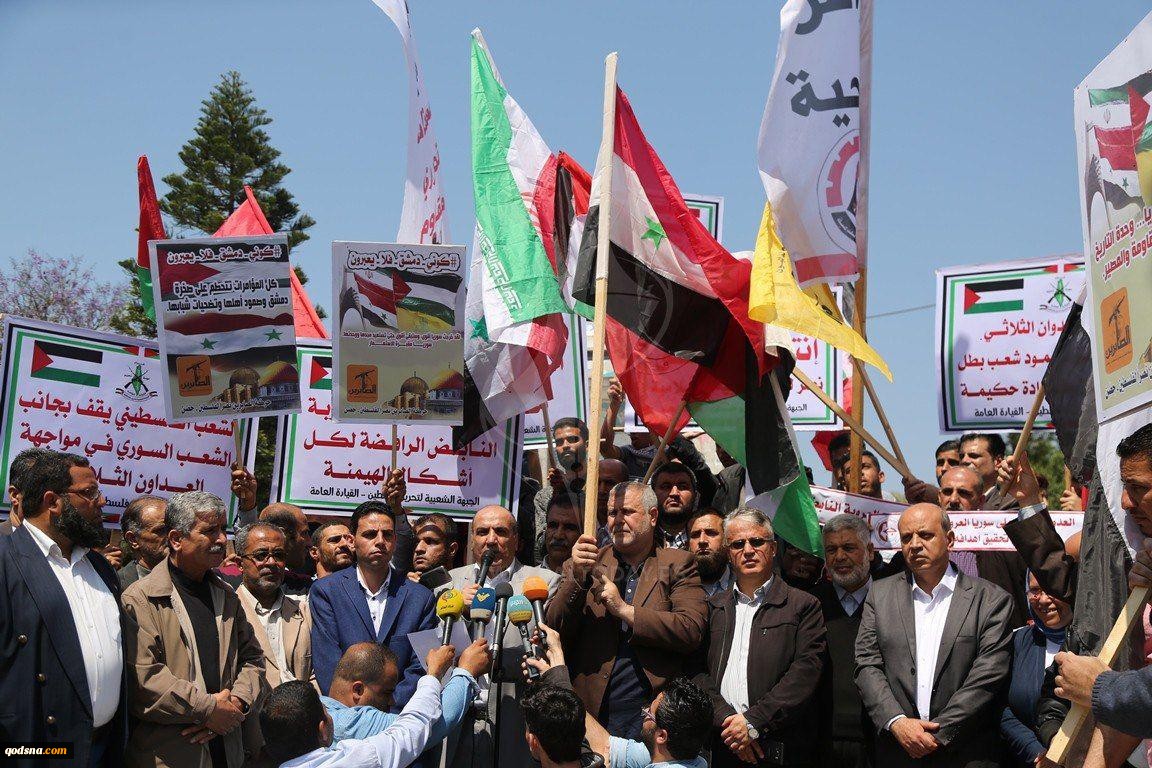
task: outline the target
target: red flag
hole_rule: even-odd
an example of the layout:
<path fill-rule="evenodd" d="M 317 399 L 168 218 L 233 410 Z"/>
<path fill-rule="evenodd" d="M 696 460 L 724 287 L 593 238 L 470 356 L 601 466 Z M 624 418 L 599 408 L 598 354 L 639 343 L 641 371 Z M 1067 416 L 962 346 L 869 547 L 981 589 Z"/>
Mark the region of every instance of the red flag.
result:
<path fill-rule="evenodd" d="M 245 185 L 246 199 L 221 226 L 212 236 L 223 237 L 269 234 L 274 233 L 250 187 Z M 290 269 L 290 281 L 295 319 L 295 330 L 297 338 L 329 338 L 320 318 L 297 276 L 294 269 Z"/>
<path fill-rule="evenodd" d="M 136 273 L 139 284 L 143 309 L 150 318 L 155 319 L 155 314 L 150 265 L 148 241 L 166 239 L 149 164 L 146 156 L 142 155 L 138 160 L 138 191 L 139 203 L 138 248 L 136 264 Z"/>

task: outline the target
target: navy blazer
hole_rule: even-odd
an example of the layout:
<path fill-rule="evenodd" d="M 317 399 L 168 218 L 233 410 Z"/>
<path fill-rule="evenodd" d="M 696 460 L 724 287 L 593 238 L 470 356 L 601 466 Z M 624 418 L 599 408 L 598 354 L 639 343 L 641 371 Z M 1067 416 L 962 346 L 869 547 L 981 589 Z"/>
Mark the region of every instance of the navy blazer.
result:
<path fill-rule="evenodd" d="M 312 620 L 311 640 L 313 668 L 321 690 L 326 696 L 331 685 L 336 665 L 344 652 L 352 645 L 362 642 L 379 642 L 387 645 L 398 657 L 400 678 L 394 694 L 395 710 L 402 708 L 413 694 L 419 679 L 424 673 L 422 660 L 417 659 L 407 638 L 408 633 L 434 628 L 438 622 L 435 613 L 435 598 L 429 589 L 408 579 L 405 573 L 391 569 L 386 589 L 387 597 L 379 633 L 375 632 L 365 596 L 357 578 L 357 569 L 355 565 L 315 581 L 309 591 L 309 603 Z"/>
<path fill-rule="evenodd" d="M 1042 631 L 1034 625 L 1028 625 L 1015 630 L 1012 637 L 1013 653 L 1008 701 L 1001 718 L 1000 731 L 1016 764 L 1020 766 L 1033 766 L 1037 756 L 1046 750 L 1036 734 L 1036 709 L 1044 680 L 1046 639 Z"/>
<path fill-rule="evenodd" d="M 67 760 L 13 760 L 7 764 L 35 766 L 84 766 L 88 765 L 93 727 L 92 703 L 79 639 L 68 600 L 42 551 L 25 528 L 19 527 L 9 536 L 0 537 L 0 742 L 72 742 L 74 754 Z M 127 665 L 125 661 L 117 712 L 112 721 L 105 757 L 106 765 L 121 765 L 127 737 L 126 677 Z M 90 551 L 86 556 L 120 605 L 120 586 L 115 572 L 103 556 Z M 122 608 L 119 619 L 124 633 Z"/>

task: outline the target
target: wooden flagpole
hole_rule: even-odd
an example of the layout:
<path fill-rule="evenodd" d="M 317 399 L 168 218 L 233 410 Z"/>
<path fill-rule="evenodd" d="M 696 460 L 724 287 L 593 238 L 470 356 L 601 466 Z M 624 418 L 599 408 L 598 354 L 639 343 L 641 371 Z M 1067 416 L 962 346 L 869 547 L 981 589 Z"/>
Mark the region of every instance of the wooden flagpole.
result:
<path fill-rule="evenodd" d="M 547 464 L 549 470 L 556 468 L 556 452 L 554 443 L 552 423 L 549 416 L 548 405 L 546 400 L 542 405 L 542 410 L 543 426 L 546 434 Z"/>
<path fill-rule="evenodd" d="M 853 364 L 858 377 L 864 384 L 873 407 L 876 411 L 895 455 L 906 468 L 907 462 L 902 452 L 886 414 L 863 363 L 853 357 Z"/>
<path fill-rule="evenodd" d="M 601 441 L 605 330 L 611 214 L 611 183 L 614 149 L 617 53 L 613 52 L 606 57 L 602 140 L 596 167 L 600 175 L 598 189 L 599 217 L 595 277 L 595 299 L 593 333 L 589 430 L 589 452 L 598 457 Z M 585 494 L 583 531 L 589 535 L 595 534 L 597 518 L 597 493 L 591 492 Z M 594 490 L 598 487 L 599 460 L 588 460 L 585 487 Z"/>
<path fill-rule="evenodd" d="M 1045 394 L 1043 383 L 1039 383 L 1035 397 L 1026 421 L 1022 429 L 1018 440 L 1013 452 L 1014 465 L 1018 463 L 1022 455 L 1026 452 L 1029 441 L 1031 432 L 1039 411 L 1044 402 Z"/>
<path fill-rule="evenodd" d="M 398 468 L 398 427 L 394 422 L 391 426 L 391 470 L 394 471 Z"/>
<path fill-rule="evenodd" d="M 675 432 L 676 426 L 685 411 L 687 404 L 687 400 L 682 400 L 677 411 L 664 435 L 663 435 L 651 462 L 643 478 L 643 483 L 648 484 L 657 467 L 663 462 L 667 446 Z"/>
<path fill-rule="evenodd" d="M 1144 604 L 1148 601 L 1150 589 L 1146 587 L 1140 587 L 1131 592 L 1128 599 L 1105 641 L 1098 656 L 1101 661 L 1110 668 L 1114 666 L 1124 641 L 1128 635 L 1133 623 L 1141 620 Z M 1070 749 L 1079 731 L 1090 713 L 1089 709 L 1077 703 L 1072 705 L 1059 730 L 1053 738 L 1045 756 L 1048 760 L 1063 766 L 1068 758 Z"/>
<path fill-rule="evenodd" d="M 834 411 L 850 429 L 872 448 L 905 478 L 911 480 L 915 479 L 908 467 L 891 453 L 852 416 L 846 412 L 820 388 L 799 368 L 794 368 L 793 375 L 807 387 L 819 398 L 824 405 Z"/>
<path fill-rule="evenodd" d="M 859 493 L 862 452 L 863 448 L 861 441 L 864 421 L 864 397 L 865 387 L 858 386 L 860 382 L 855 382 L 852 388 L 851 411 L 861 426 L 861 431 L 853 430 L 850 439 L 850 470 L 848 474 L 848 488 L 850 492 Z M 853 327 L 862 338 L 867 339 L 865 327 L 866 303 L 866 269 L 861 258 L 858 278 L 855 283 L 854 300 Z M 903 462 L 899 464 L 889 461 L 895 467 L 903 466 Z"/>

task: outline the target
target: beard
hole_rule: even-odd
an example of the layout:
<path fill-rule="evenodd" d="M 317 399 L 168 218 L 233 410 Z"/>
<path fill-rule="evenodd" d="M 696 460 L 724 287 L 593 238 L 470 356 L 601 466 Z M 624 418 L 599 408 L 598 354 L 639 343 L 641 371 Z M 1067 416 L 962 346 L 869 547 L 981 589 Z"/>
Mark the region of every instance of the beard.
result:
<path fill-rule="evenodd" d="M 854 569 L 846 576 L 842 576 L 838 574 L 832 569 L 828 568 L 828 578 L 835 584 L 846 589 L 854 585 L 858 585 L 866 581 L 867 577 L 870 572 L 870 563 L 866 562 Z"/>
<path fill-rule="evenodd" d="M 57 528 L 76 546 L 94 548 L 105 546 L 109 540 L 109 534 L 99 525 L 90 523 L 68 499 L 64 498 L 62 502 L 63 510 L 56 522 Z"/>
<path fill-rule="evenodd" d="M 701 581 L 707 583 L 712 583 L 721 577 L 727 564 L 725 553 L 708 550 L 693 553 Z"/>
<path fill-rule="evenodd" d="M 678 525 L 686 521 L 691 514 L 691 510 L 685 506 L 674 510 L 661 508 L 658 521 Z"/>
<path fill-rule="evenodd" d="M 585 450 L 569 451 L 559 452 L 557 456 L 557 460 L 560 466 L 567 471 L 571 471 L 584 464 L 586 456 Z"/>

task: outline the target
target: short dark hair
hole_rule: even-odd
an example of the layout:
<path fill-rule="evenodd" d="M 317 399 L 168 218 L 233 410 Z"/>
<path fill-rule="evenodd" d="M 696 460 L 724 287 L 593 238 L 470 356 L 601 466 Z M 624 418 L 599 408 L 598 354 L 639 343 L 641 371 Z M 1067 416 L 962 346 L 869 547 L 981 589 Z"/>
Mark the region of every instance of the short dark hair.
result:
<path fill-rule="evenodd" d="M 27 468 L 22 477 L 22 485 L 16 487 L 21 494 L 21 506 L 26 517 L 35 517 L 39 512 L 45 494 L 50 491 L 62 495 L 71 483 L 70 468 L 91 466 L 87 458 L 74 454 L 49 451 L 35 459 Z"/>
<path fill-rule="evenodd" d="M 946 452 L 956 451 L 958 452 L 960 448 L 960 440 L 950 439 L 944 441 L 936 448 L 934 456 L 939 456 L 939 454 Z"/>
<path fill-rule="evenodd" d="M 329 520 L 319 523 L 313 531 L 311 537 L 311 546 L 315 547 L 319 547 L 324 536 L 324 531 L 333 526 L 338 525 L 348 527 L 346 522 Z"/>
<path fill-rule="evenodd" d="M 1140 428 L 1120 441 L 1117 446 L 1116 453 L 1121 460 L 1128 459 L 1140 455 L 1152 462 L 1152 423 Z"/>
<path fill-rule="evenodd" d="M 653 714 L 657 727 L 666 730 L 668 734 L 667 746 L 671 756 L 677 760 L 690 760 L 699 755 L 710 734 L 713 714 L 712 700 L 705 691 L 685 677 L 679 677 L 671 680 L 663 690 L 663 698 L 659 706 Z"/>
<path fill-rule="evenodd" d="M 369 515 L 382 514 L 395 522 L 395 514 L 391 507 L 387 502 L 375 499 L 364 502 L 356 507 L 347 526 L 355 537 L 360 520 Z"/>
<path fill-rule="evenodd" d="M 851 433 L 847 431 L 842 431 L 832 438 L 829 442 L 828 447 L 829 453 L 844 449 L 850 446 L 851 438 Z"/>
<path fill-rule="evenodd" d="M 120 523 L 121 531 L 125 533 L 129 531 L 138 534 L 142 527 L 142 515 L 146 507 L 152 504 L 159 504 L 163 510 L 166 506 L 167 502 L 164 498 L 153 495 L 142 495 L 132 500 L 126 507 L 121 517 Z"/>
<path fill-rule="evenodd" d="M 430 524 L 438 528 L 442 531 L 445 545 L 449 545 L 456 542 L 458 535 L 456 523 L 453 519 L 442 513 L 434 512 L 423 515 L 416 519 L 412 527 L 413 535 L 417 535 L 422 528 Z"/>
<path fill-rule="evenodd" d="M 333 678 L 351 682 L 361 681 L 369 683 L 376 683 L 383 679 L 389 664 L 399 671 L 399 661 L 395 653 L 385 645 L 372 642 L 356 643 L 346 650 L 335 667 Z"/>
<path fill-rule="evenodd" d="M 234 535 L 233 542 L 234 549 L 237 555 L 241 557 L 247 554 L 248 540 L 251 533 L 257 530 L 273 531 L 282 535 L 287 543 L 288 536 L 282 527 L 269 521 L 265 520 L 256 522 L 242 527 L 237 530 Z"/>
<path fill-rule="evenodd" d="M 700 518 L 706 516 L 716 516 L 720 518 L 722 523 L 725 517 L 724 513 L 711 506 L 706 506 L 696 511 L 689 519 L 687 523 L 686 530 L 690 531 L 695 522 Z"/>
<path fill-rule="evenodd" d="M 278 765 L 311 752 L 321 747 L 318 724 L 326 719 L 325 711 L 318 693 L 311 683 L 304 681 L 288 681 L 277 686 L 271 693 L 261 709 L 259 719 L 267 753 Z"/>
<path fill-rule="evenodd" d="M 15 487 L 17 491 L 22 493 L 22 484 L 27 473 L 38 460 L 54 452 L 47 449 L 36 447 L 32 447 L 19 452 L 13 459 L 9 468 L 8 485 Z"/>
<path fill-rule="evenodd" d="M 589 438 L 589 429 L 584 421 L 576 417 L 564 417 L 554 422 L 552 426 L 553 435 L 555 435 L 556 431 L 563 428 L 577 428 L 583 440 L 587 442 Z"/>
<path fill-rule="evenodd" d="M 571 508 L 579 511 L 580 504 L 576 495 L 570 492 L 564 491 L 565 492 L 553 493 L 546 506 L 545 512 L 546 516 L 550 513 L 553 508 L 558 507 Z"/>
<path fill-rule="evenodd" d="M 527 731 L 538 739 L 542 748 L 550 760 L 557 763 L 580 761 L 585 734 L 585 709 L 580 699 L 571 691 L 555 685 L 539 685 L 525 698 L 521 705 Z"/>
<path fill-rule="evenodd" d="M 869 457 L 879 470 L 881 468 L 881 464 L 878 458 L 872 451 L 868 450 L 861 450 L 861 457 Z"/>
<path fill-rule="evenodd" d="M 989 453 L 994 457 L 1004 457 L 1007 452 L 1007 447 L 1004 439 L 1000 434 L 992 433 L 971 432 L 963 434 L 959 440 L 961 445 L 967 442 L 975 440 L 984 440 L 987 445 Z"/>
<path fill-rule="evenodd" d="M 667 461 L 659 466 L 654 472 L 651 478 L 650 483 L 651 487 L 655 490 L 660 477 L 667 474 L 682 474 L 688 476 L 694 494 L 697 489 L 697 485 L 695 473 L 686 465 L 678 461 Z"/>

